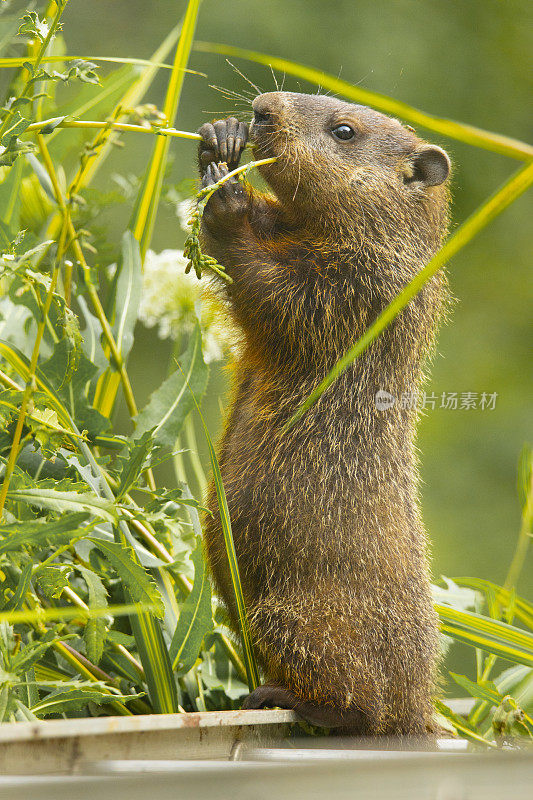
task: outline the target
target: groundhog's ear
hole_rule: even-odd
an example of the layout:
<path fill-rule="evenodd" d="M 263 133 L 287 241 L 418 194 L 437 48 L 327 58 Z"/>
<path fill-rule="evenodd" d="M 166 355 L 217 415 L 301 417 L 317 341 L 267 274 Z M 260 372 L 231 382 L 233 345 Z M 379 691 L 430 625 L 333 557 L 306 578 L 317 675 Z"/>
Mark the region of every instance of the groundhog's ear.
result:
<path fill-rule="evenodd" d="M 442 184 L 447 178 L 449 174 L 451 166 L 450 160 L 446 152 L 441 148 L 435 145 L 424 145 L 418 149 L 411 155 L 408 167 L 404 179 L 406 183 L 419 182 L 427 186 L 433 186 Z"/>

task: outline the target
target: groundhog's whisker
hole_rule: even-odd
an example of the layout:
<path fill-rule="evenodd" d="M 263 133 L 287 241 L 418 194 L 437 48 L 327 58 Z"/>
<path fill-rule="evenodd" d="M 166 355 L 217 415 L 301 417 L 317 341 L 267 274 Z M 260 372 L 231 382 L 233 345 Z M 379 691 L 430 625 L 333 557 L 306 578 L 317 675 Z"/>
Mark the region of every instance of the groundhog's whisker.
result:
<path fill-rule="evenodd" d="M 277 92 L 278 90 L 279 92 L 280 88 L 277 81 L 272 65 L 269 65 L 272 75 Z"/>
<path fill-rule="evenodd" d="M 232 67 L 234 71 L 244 79 L 258 94 L 262 94 L 264 92 L 245 75 L 228 59 L 225 61 Z"/>
<path fill-rule="evenodd" d="M 247 95 L 239 93 L 233 90 L 218 86 L 213 84 L 209 84 L 209 87 L 222 94 L 229 99 L 237 99 L 245 103 L 250 107 L 250 101 L 255 96 L 250 93 Z"/>

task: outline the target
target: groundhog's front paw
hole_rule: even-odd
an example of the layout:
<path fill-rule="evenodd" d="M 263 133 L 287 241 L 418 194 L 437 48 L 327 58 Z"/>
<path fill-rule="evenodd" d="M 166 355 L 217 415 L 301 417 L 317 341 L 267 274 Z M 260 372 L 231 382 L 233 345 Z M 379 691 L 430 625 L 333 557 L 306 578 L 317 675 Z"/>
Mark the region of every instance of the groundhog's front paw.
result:
<path fill-rule="evenodd" d="M 235 118 L 231 117 L 227 119 L 205 124 L 197 131 L 202 137 L 199 147 L 199 164 L 202 172 L 212 162 L 226 162 L 230 171 L 238 166 L 242 152 L 248 139 L 248 125 L 240 122 Z"/>
<path fill-rule="evenodd" d="M 209 199 L 203 214 L 203 222 L 207 227 L 210 233 L 221 232 L 229 232 L 232 228 L 240 226 L 243 218 L 248 211 L 249 199 L 247 192 L 235 177 L 229 179 L 220 186 Z M 227 164 L 222 163 L 218 164 L 210 163 L 207 168 L 202 179 L 202 187 L 208 187 L 216 183 L 229 172 Z"/>

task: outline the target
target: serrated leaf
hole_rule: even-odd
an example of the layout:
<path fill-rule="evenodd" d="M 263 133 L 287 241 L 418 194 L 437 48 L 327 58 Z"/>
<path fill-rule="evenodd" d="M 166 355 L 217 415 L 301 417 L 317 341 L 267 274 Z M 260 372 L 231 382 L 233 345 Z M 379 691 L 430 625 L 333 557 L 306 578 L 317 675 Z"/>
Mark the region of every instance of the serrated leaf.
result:
<path fill-rule="evenodd" d="M 23 546 L 39 546 L 53 540 L 55 544 L 69 541 L 80 534 L 85 533 L 87 529 L 79 527 L 88 520 L 89 516 L 87 512 L 66 513 L 61 519 L 49 521 L 31 521 L 17 522 L 6 525 L 0 525 L 0 553 L 8 552 L 16 550 Z"/>
<path fill-rule="evenodd" d="M 98 664 L 102 657 L 106 636 L 106 624 L 104 618 L 99 617 L 97 618 L 90 618 L 87 622 L 84 631 L 84 639 L 88 657 L 93 663 Z M 88 590 L 88 603 L 89 607 L 101 608 L 107 605 L 107 591 L 100 577 L 93 571 L 81 565 L 76 564 L 76 569 L 80 572 L 84 579 Z"/>
<path fill-rule="evenodd" d="M 132 602 L 142 604 L 156 605 L 161 616 L 163 612 L 161 595 L 149 573 L 136 561 L 134 552 L 130 546 L 90 536 L 89 538 L 115 570 L 131 596 Z"/>
<path fill-rule="evenodd" d="M 121 499 L 137 481 L 143 469 L 152 445 L 152 435 L 148 430 L 139 438 L 128 444 L 128 454 L 126 457 L 120 456 L 117 460 L 122 463 L 119 485 L 116 495 L 117 499 Z"/>
<path fill-rule="evenodd" d="M 170 447 L 174 446 L 186 416 L 195 407 L 191 391 L 199 402 L 205 391 L 207 385 L 208 369 L 203 360 L 201 349 L 201 331 L 197 325 L 186 350 L 179 359 L 179 368 L 151 395 L 148 404 L 139 414 L 136 421 L 136 437 L 139 437 L 147 431 L 151 431 L 155 442 L 161 446 Z"/>
<path fill-rule="evenodd" d="M 173 668 L 179 675 L 186 674 L 193 666 L 197 658 L 205 636 L 213 627 L 211 603 L 211 589 L 202 550 L 202 543 L 199 539 L 196 549 L 192 552 L 191 557 L 195 569 L 193 587 L 191 592 L 181 607 L 178 621 L 169 650 L 169 654 Z"/>
<path fill-rule="evenodd" d="M 59 491 L 51 489 L 37 488 L 35 489 L 17 489 L 8 491 L 8 497 L 13 501 L 25 503 L 29 505 L 56 512 L 83 511 L 110 522 L 115 522 L 117 518 L 117 511 L 113 502 L 90 493 L 84 493 L 73 491 Z"/>
<path fill-rule="evenodd" d="M 60 597 L 64 589 L 68 584 L 68 576 L 72 570 L 72 566 L 62 565 L 59 566 L 51 565 L 36 569 L 36 583 L 40 590 L 48 600 L 56 599 Z"/>
<path fill-rule="evenodd" d="M 37 641 L 30 642 L 23 647 L 12 660 L 13 669 L 19 674 L 27 671 L 34 667 L 34 666 L 57 641 L 64 641 L 73 638 L 73 635 L 61 635 L 55 626 L 53 629 L 49 630 Z"/>
<path fill-rule="evenodd" d="M 2 136 L 1 143 L 8 151 L 12 149 L 16 139 L 25 131 L 30 124 L 30 120 L 23 118 L 18 111 L 15 111 L 13 115 L 9 126 Z"/>
<path fill-rule="evenodd" d="M 16 611 L 20 609 L 24 601 L 27 592 L 30 587 L 33 569 L 33 564 L 31 563 L 26 564 L 22 571 L 13 595 L 5 606 L 3 610 L 7 611 L 12 610 Z"/>

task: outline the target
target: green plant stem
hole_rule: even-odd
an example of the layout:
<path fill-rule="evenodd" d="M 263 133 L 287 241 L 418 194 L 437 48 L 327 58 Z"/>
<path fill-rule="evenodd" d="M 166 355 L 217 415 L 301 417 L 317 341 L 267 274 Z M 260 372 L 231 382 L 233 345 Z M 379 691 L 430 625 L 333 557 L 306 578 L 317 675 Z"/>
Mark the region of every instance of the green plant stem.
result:
<path fill-rule="evenodd" d="M 35 379 L 39 354 L 47 318 L 56 286 L 59 273 L 61 256 L 66 230 L 64 225 L 61 233 L 56 261 L 42 311 L 42 317 L 39 323 L 31 358 L 29 375 L 26 384 L 16 425 L 12 443 L 0 492 L 0 520 L 2 519 L 6 498 L 18 455 L 19 445 L 29 403 L 35 387 Z"/>
<path fill-rule="evenodd" d="M 132 388 L 124 362 L 115 342 L 114 337 L 90 274 L 90 269 L 87 263 L 70 215 L 70 211 L 64 200 L 53 163 L 51 159 L 43 135 L 38 133 L 37 138 L 39 148 L 45 167 L 50 178 L 58 206 L 63 216 L 70 238 L 69 244 L 83 271 L 88 293 L 95 312 L 100 322 L 104 336 L 109 346 L 110 351 L 118 370 L 122 385 L 127 406 L 132 417 L 136 416 L 138 412 Z M 152 470 L 148 469 L 145 473 L 149 486 L 153 491 L 156 487 Z"/>
<path fill-rule="evenodd" d="M 354 360 L 364 352 L 429 280 L 455 255 L 469 242 L 494 218 L 531 186 L 533 182 L 533 163 L 528 163 L 516 173 L 491 197 L 467 219 L 424 268 L 411 280 L 397 297 L 385 309 L 354 345 L 345 353 L 328 374 L 317 386 L 295 412 L 286 425 L 285 430 L 290 429 L 335 381 Z"/>
<path fill-rule="evenodd" d="M 142 263 L 150 245 L 154 228 L 168 155 L 169 140 L 167 136 L 156 141 L 138 202 L 131 228 L 135 237 L 139 241 Z M 187 65 L 192 44 L 201 0 L 189 0 L 184 17 L 180 36 L 176 50 L 173 67 L 170 77 L 163 108 L 163 112 L 169 124 L 173 125 L 175 120 L 181 96 L 184 78 L 184 69 Z"/>
<path fill-rule="evenodd" d="M 528 494 L 522 513 L 521 525 L 514 555 L 502 588 L 509 591 L 516 587 L 520 575 L 522 570 L 529 547 L 531 539 L 531 532 L 533 524 L 533 472 L 532 474 Z"/>
<path fill-rule="evenodd" d="M 155 126 L 151 127 L 119 122 L 108 122 L 84 120 L 70 120 L 66 119 L 61 122 L 54 125 L 54 131 L 56 128 L 99 129 L 107 129 L 128 132 L 151 134 L 164 137 L 179 138 L 197 141 L 201 140 L 201 136 L 196 133 L 178 130 L 174 128 L 159 128 Z M 35 122 L 30 125 L 26 128 L 25 133 L 39 131 L 55 123 L 56 119 L 51 119 Z"/>
<path fill-rule="evenodd" d="M 24 389 L 7 375 L 2 371 L 0 371 L 0 381 L 6 386 L 16 391 L 23 391 Z"/>
<path fill-rule="evenodd" d="M 93 682 L 101 682 L 102 678 L 98 677 L 92 673 L 92 668 L 96 666 L 91 664 L 81 655 L 64 643 L 55 641 L 52 646 L 77 672 L 87 679 Z M 113 701 L 110 705 L 120 716 L 133 716 L 133 713 L 124 705 L 118 701 Z"/>
<path fill-rule="evenodd" d="M 521 160 L 533 159 L 533 147 L 527 143 L 499 134 L 483 130 L 471 125 L 430 115 L 391 97 L 365 89 L 317 69 L 303 65 L 281 58 L 224 44 L 196 41 L 194 45 L 195 50 L 246 59 L 300 78 L 334 93 L 342 95 L 357 103 L 361 103 L 374 107 L 387 114 L 399 117 L 415 125 L 419 125 L 435 132 L 484 149 Z"/>
<path fill-rule="evenodd" d="M 530 533 L 533 522 L 533 474 L 532 474 L 528 493 L 522 514 L 522 519 L 517 544 L 506 578 L 502 587 L 507 592 L 511 592 L 516 586 L 521 573 L 530 544 Z M 493 654 L 487 656 L 481 678 L 481 682 L 487 681 L 497 660 Z M 485 701 L 480 701 L 469 717 L 473 724 L 477 724 L 489 704 Z M 513 619 L 508 619 L 509 624 Z"/>
<path fill-rule="evenodd" d="M 68 0 L 63 0 L 63 2 L 56 2 L 56 12 L 52 20 L 47 34 L 41 45 L 33 63 L 33 74 L 35 74 L 39 67 L 49 45 L 57 29 L 64 10 L 67 4 Z M 0 141 L 8 128 L 13 114 L 9 109 L 0 127 Z M 30 76 L 24 88 L 20 97 L 24 98 L 28 97 L 33 88 L 30 82 L 32 76 Z"/>
<path fill-rule="evenodd" d="M 138 673 L 142 680 L 145 680 L 145 674 L 142 666 L 129 652 L 123 645 L 110 641 L 111 645 L 115 651 L 120 653 L 125 657 Z M 86 611 L 90 610 L 89 606 L 80 598 L 74 590 L 67 586 L 63 590 L 62 594 L 80 608 Z M 107 676 L 109 681 L 113 682 L 111 676 Z M 56 557 L 58 551 L 55 552 L 54 557 Z M 66 545 L 67 549 L 71 545 Z M 95 668 L 98 669 L 98 668 L 95 664 Z"/>
<path fill-rule="evenodd" d="M 198 454 L 198 447 L 192 415 L 188 415 L 184 424 L 184 428 L 185 442 L 189 451 L 189 458 L 194 476 L 195 476 L 198 485 L 200 496 L 204 497 L 207 484 L 206 476 Z"/>

